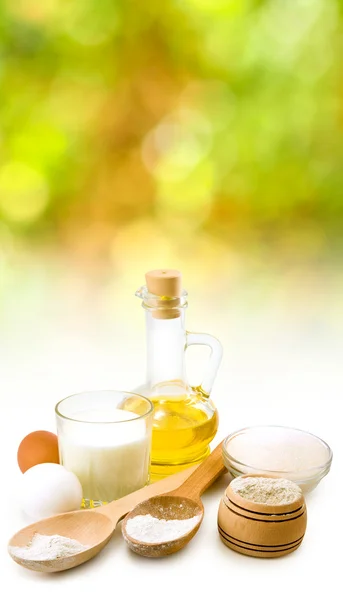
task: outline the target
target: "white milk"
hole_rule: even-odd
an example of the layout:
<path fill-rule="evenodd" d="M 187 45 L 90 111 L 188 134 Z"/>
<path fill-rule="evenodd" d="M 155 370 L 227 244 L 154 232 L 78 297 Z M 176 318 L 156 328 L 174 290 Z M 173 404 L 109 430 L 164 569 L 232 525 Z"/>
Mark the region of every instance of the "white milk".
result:
<path fill-rule="evenodd" d="M 76 474 L 82 485 L 84 498 L 97 502 L 108 502 L 126 495 L 142 487 L 148 483 L 150 458 L 150 437 L 147 433 L 144 419 L 139 419 L 135 413 L 128 411 L 113 408 L 109 410 L 94 410 L 77 412 L 74 417 L 78 421 L 68 420 L 63 427 L 63 431 L 59 435 L 60 460 L 65 467 Z"/>

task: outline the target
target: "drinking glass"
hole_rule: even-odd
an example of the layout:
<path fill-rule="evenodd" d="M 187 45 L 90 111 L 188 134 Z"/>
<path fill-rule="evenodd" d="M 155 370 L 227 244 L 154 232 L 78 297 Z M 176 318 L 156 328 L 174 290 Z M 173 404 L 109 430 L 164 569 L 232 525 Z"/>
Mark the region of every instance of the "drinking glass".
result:
<path fill-rule="evenodd" d="M 79 393 L 65 398 L 56 405 L 56 414 L 60 461 L 67 469 L 75 473 L 79 479 L 83 489 L 83 507 L 90 508 L 115 500 L 141 488 L 149 483 L 150 471 L 150 459 L 153 413 L 153 406 L 150 400 L 139 394 L 122 391 L 107 391 L 102 390 Z"/>

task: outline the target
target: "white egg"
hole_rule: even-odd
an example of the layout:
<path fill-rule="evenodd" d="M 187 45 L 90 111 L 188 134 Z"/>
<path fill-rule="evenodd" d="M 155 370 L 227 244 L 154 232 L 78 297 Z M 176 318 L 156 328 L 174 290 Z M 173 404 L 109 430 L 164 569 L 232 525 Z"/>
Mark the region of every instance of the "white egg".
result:
<path fill-rule="evenodd" d="M 22 476 L 21 495 L 21 505 L 23 510 L 31 519 L 38 520 L 60 513 L 79 509 L 82 501 L 82 487 L 76 475 L 61 465 L 52 463 L 42 463 L 34 466 L 26 471 Z"/>

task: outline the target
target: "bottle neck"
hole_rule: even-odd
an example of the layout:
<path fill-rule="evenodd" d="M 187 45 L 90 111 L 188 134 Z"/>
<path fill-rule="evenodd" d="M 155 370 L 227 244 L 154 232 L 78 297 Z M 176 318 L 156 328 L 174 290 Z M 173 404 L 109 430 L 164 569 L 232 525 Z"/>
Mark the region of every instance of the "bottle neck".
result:
<path fill-rule="evenodd" d="M 183 393 L 187 388 L 185 369 L 185 349 L 186 345 L 185 316 L 185 308 L 179 308 L 179 317 L 166 319 L 154 317 L 152 311 L 146 310 L 147 346 L 147 379 L 151 388 L 154 388 L 156 395 L 163 388 L 164 392 L 173 395 Z"/>

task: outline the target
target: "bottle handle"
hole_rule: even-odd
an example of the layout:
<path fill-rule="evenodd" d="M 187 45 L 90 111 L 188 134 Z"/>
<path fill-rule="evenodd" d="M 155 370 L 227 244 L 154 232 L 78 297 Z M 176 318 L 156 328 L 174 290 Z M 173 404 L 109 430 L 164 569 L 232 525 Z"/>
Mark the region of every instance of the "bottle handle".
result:
<path fill-rule="evenodd" d="M 199 391 L 205 396 L 209 397 L 222 359 L 223 349 L 221 344 L 218 339 L 211 335 L 210 334 L 186 332 L 186 345 L 185 349 L 192 345 L 201 345 L 208 346 L 211 351 L 208 366 L 201 384 L 195 388 Z"/>

